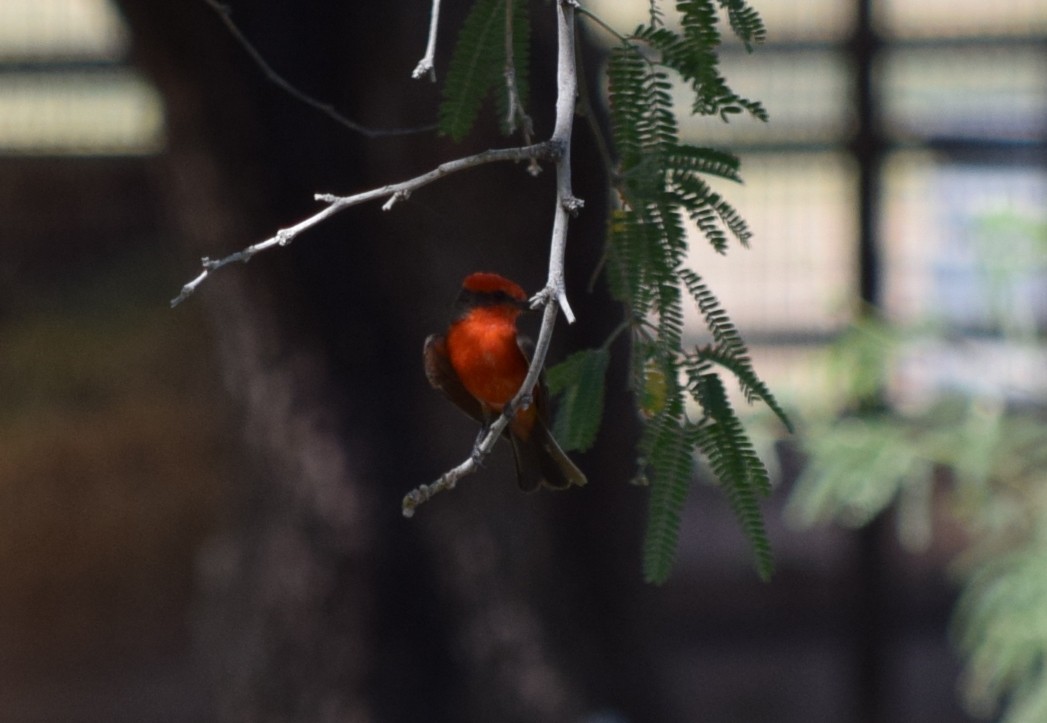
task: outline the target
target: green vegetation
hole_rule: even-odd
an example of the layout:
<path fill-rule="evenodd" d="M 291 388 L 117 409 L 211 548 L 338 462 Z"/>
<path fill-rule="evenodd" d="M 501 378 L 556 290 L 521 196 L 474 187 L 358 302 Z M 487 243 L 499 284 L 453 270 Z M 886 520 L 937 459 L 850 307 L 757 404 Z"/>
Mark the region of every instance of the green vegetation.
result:
<path fill-rule="evenodd" d="M 695 455 L 706 457 L 754 550 L 757 572 L 766 580 L 774 567 L 758 501 L 771 489 L 767 472 L 729 400 L 720 374 L 735 376 L 749 401 L 763 400 L 789 426 L 785 413 L 753 369 L 744 341 L 706 281 L 686 265 L 689 220 L 717 251 L 726 254 L 732 238 L 745 247 L 752 236 L 742 216 L 706 182 L 710 176 L 740 182 L 738 158 L 725 151 L 683 143 L 679 137 L 671 78 L 677 75 L 691 92 L 691 113 L 729 118 L 745 112 L 763 121 L 768 117 L 760 103 L 736 95 L 719 72 L 718 51 L 724 22 L 749 50 L 764 39 L 765 29 L 756 11 L 740 0 L 679 0 L 675 5 L 680 27 L 670 28 L 658 3 L 650 2 L 649 21 L 626 36 L 616 33 L 607 69 L 611 118 L 610 138 L 602 142 L 613 154 L 610 191 L 617 200 L 608 223 L 604 272 L 613 295 L 623 304 L 632 343 L 631 386 L 644 430 L 639 444 L 637 480 L 651 487 L 644 569 L 646 579 L 660 584 L 668 578 L 676 556 L 682 507 L 695 475 Z M 504 119 L 512 90 L 500 78 L 515 77 L 521 90 L 527 88 L 525 1 L 477 0 L 461 31 L 448 75 L 440 116 L 442 132 L 458 140 L 468 133 L 486 96 L 494 89 Z M 549 372 L 553 390 L 562 396 L 556 433 L 567 449 L 587 449 L 596 437 L 603 406 L 603 377 L 609 363 L 606 348 L 577 354 Z M 712 342 L 693 349 L 683 343 L 684 303 L 693 303 L 705 320 Z M 583 16 L 610 31 L 606 24 L 582 10 Z M 511 6 L 512 22 L 506 24 L 507 5 Z"/>

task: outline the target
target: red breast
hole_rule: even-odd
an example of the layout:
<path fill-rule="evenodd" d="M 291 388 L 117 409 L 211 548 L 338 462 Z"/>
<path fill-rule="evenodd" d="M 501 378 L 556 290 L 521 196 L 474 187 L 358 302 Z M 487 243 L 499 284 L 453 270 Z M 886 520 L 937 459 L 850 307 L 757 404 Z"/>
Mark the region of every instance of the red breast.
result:
<path fill-rule="evenodd" d="M 492 411 L 497 412 L 516 395 L 526 376 L 530 364 L 518 346 L 516 319 L 526 306 L 527 295 L 518 285 L 496 274 L 475 272 L 464 281 L 456 315 L 447 334 L 447 349 L 451 364 L 466 390 Z M 534 405 L 518 413 L 512 428 L 527 437 L 534 420 Z"/>

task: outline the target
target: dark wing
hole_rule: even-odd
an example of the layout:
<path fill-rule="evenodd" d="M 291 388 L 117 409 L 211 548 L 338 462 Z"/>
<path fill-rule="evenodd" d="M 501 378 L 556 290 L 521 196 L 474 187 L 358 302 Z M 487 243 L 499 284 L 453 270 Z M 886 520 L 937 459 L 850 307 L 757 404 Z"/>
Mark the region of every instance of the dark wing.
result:
<path fill-rule="evenodd" d="M 446 397 L 469 416 L 483 425 L 485 419 L 480 402 L 467 391 L 452 366 L 448 355 L 444 335 L 432 334 L 425 341 L 423 354 L 425 373 L 431 386 L 443 392 Z"/>
<path fill-rule="evenodd" d="M 539 419 L 548 425 L 549 419 L 548 394 L 545 382 L 544 368 L 539 374 L 538 381 L 535 387 L 532 391 L 532 402 L 535 406 L 537 410 Z M 532 361 L 535 344 L 529 337 L 518 334 L 517 339 L 518 346 L 529 364 Z"/>

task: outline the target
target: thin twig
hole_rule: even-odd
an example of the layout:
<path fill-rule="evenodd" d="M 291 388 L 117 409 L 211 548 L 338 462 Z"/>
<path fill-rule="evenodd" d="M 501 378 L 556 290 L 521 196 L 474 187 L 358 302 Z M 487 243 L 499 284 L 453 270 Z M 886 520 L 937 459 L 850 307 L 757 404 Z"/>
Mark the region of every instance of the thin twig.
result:
<path fill-rule="evenodd" d="M 519 120 L 522 136 L 525 144 L 531 144 L 533 140 L 533 121 L 524 108 L 517 81 L 514 53 L 513 0 L 505 0 L 505 52 L 506 62 L 503 70 L 508 98 L 506 124 L 510 133 L 514 132 Z M 537 176 L 541 170 L 537 162 L 532 159 L 527 171 L 533 176 Z"/>
<path fill-rule="evenodd" d="M 562 309 L 568 322 L 573 323 L 574 317 L 566 296 L 564 280 L 564 260 L 568 219 L 582 207 L 582 201 L 573 196 L 571 182 L 570 151 L 577 83 L 577 70 L 574 45 L 574 20 L 575 0 L 557 0 L 558 47 L 556 119 L 552 138 L 549 142 L 556 150 L 557 192 L 551 243 L 549 269 L 546 286 L 531 299 L 532 309 L 544 306 L 542 321 L 528 373 L 516 395 L 489 427 L 486 435 L 468 459 L 447 472 L 430 485 L 422 485 L 406 494 L 401 505 L 404 516 L 411 517 L 417 507 L 439 492 L 454 488 L 460 479 L 476 471 L 485 457 L 490 454 L 505 428 L 516 412 L 531 402 L 531 395 L 545 362 L 558 311 Z"/>
<path fill-rule="evenodd" d="M 419 62 L 412 73 L 412 77 L 417 79 L 427 74 L 432 82 L 436 82 L 435 65 L 434 66 L 436 48 L 436 44 L 438 33 L 438 25 L 441 0 L 432 0 L 432 6 L 429 32 L 425 54 Z"/>
<path fill-rule="evenodd" d="M 211 273 L 229 264 L 248 261 L 256 254 L 276 246 L 286 246 L 300 233 L 318 224 L 338 212 L 350 207 L 381 198 L 389 198 L 382 208 L 388 210 L 399 201 L 405 199 L 414 191 L 447 175 L 491 162 L 528 160 L 537 159 L 556 161 L 560 152 L 559 147 L 551 141 L 528 146 L 504 149 L 495 149 L 447 162 L 426 173 L 408 180 L 348 196 L 338 196 L 330 194 L 317 194 L 314 199 L 328 204 L 325 208 L 291 227 L 279 230 L 274 236 L 218 260 L 202 258 L 203 269 L 198 276 L 183 286 L 178 296 L 171 301 L 171 307 L 176 306 L 190 296 Z"/>
<path fill-rule="evenodd" d="M 612 188 L 618 188 L 619 174 L 615 166 L 603 127 L 601 126 L 594 106 L 590 87 L 585 72 L 578 74 L 578 101 L 576 111 L 584 119 L 590 130 L 591 135 L 596 145 L 597 153 Z M 595 285 L 607 262 L 610 248 L 608 244 L 593 268 L 586 289 L 591 292 Z M 578 58 L 578 66 L 585 67 L 582 56 L 584 45 L 576 42 L 576 51 Z M 579 6 L 578 13 L 585 15 L 592 15 Z"/>
<path fill-rule="evenodd" d="M 588 9 L 581 6 L 576 6 L 579 13 L 589 18 L 607 32 L 615 37 L 619 42 L 628 42 L 628 37 L 620 33 L 608 23 Z"/>
<path fill-rule="evenodd" d="M 461 478 L 473 473 L 479 464 L 476 457 L 471 456 L 456 467 L 448 471 L 433 483 L 420 485 L 406 494 L 402 502 L 402 514 L 406 517 L 412 517 L 416 508 L 430 499 L 436 494 L 443 491 L 453 489 Z"/>
<path fill-rule="evenodd" d="M 505 67 L 503 72 L 506 83 L 508 98 L 508 108 L 506 123 L 510 132 L 514 132 L 519 121 L 525 143 L 531 144 L 533 132 L 533 122 L 523 105 L 522 99 L 517 81 L 517 75 L 515 66 L 513 0 L 505 0 L 506 4 L 505 17 Z"/>
<path fill-rule="evenodd" d="M 367 127 L 344 116 L 331 105 L 318 100 L 300 90 L 276 72 L 246 37 L 232 19 L 230 8 L 216 0 L 202 0 L 214 10 L 233 37 L 243 48 L 268 79 L 295 99 L 321 112 L 342 126 L 368 138 L 399 136 L 429 132 L 437 128 L 436 124 L 413 128 L 391 129 L 378 129 Z"/>

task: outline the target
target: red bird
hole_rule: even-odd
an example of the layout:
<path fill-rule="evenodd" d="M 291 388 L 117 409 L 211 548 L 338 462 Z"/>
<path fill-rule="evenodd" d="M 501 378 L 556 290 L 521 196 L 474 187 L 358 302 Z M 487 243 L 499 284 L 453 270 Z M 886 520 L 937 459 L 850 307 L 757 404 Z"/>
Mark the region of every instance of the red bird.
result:
<path fill-rule="evenodd" d="M 467 414 L 485 426 L 491 423 L 520 390 L 529 368 L 529 359 L 521 347 L 516 326 L 516 318 L 529 308 L 526 294 L 520 286 L 494 273 L 474 273 L 466 278 L 454 306 L 454 313 L 447 335 L 432 334 L 426 340 L 424 350 L 425 373 L 430 383 Z M 531 393 L 532 405 L 516 412 L 505 433 L 512 445 L 519 487 L 527 492 L 542 485 L 555 489 L 586 484 L 586 478 L 557 444 L 547 426 L 547 394 L 540 380 Z"/>

